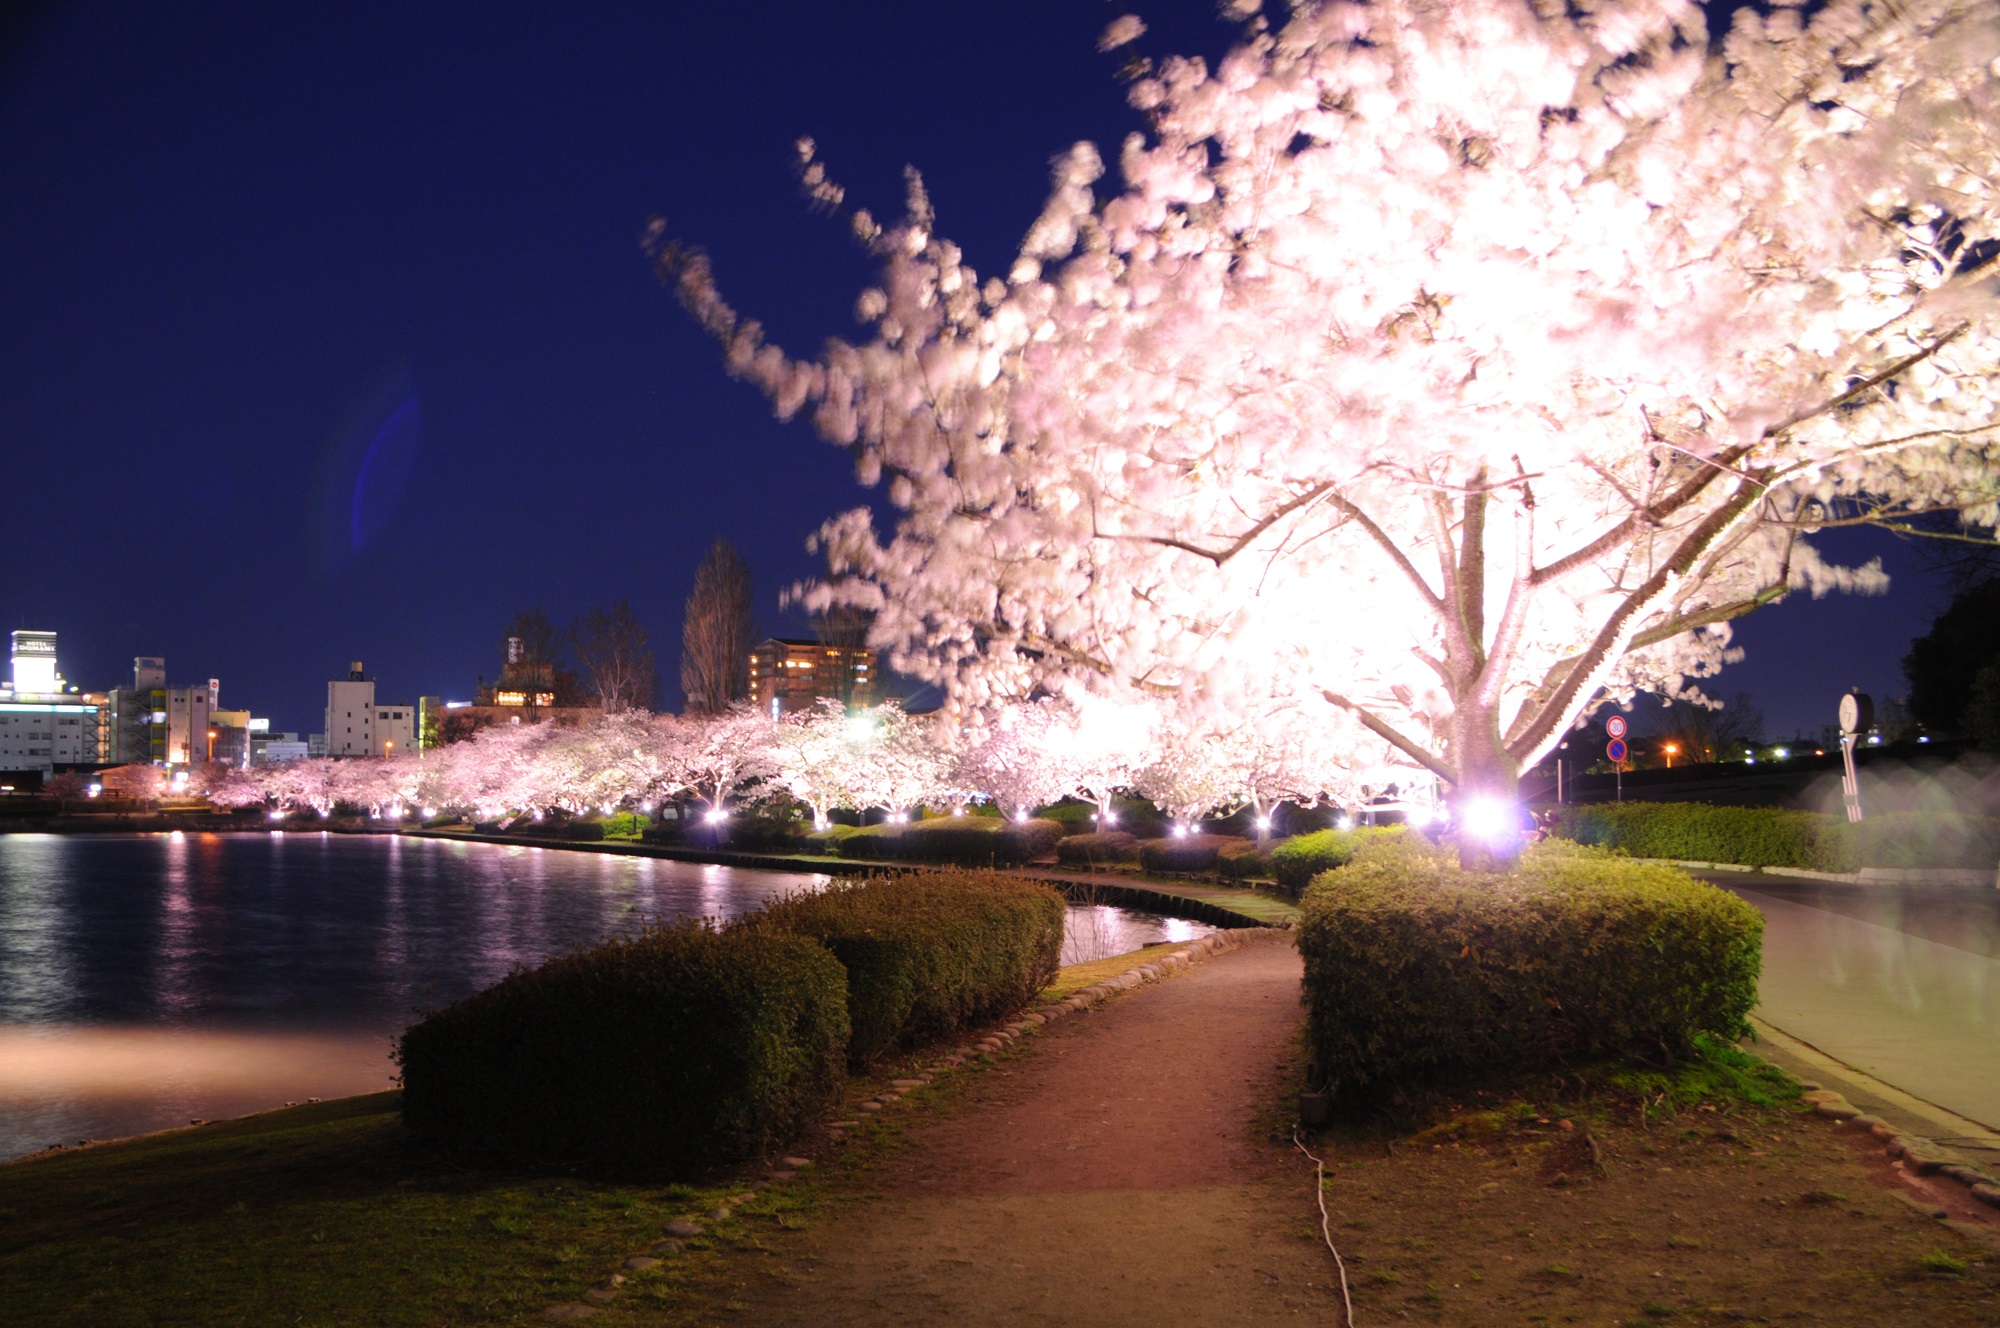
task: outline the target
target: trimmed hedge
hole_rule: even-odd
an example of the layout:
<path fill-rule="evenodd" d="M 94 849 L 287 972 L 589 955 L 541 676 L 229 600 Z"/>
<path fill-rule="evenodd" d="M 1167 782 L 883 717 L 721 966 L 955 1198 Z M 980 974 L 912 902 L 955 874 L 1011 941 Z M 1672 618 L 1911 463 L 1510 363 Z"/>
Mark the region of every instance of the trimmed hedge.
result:
<path fill-rule="evenodd" d="M 1204 834 L 1149 839 L 1140 845 L 1139 860 L 1143 869 L 1151 872 L 1174 873 L 1193 873 L 1215 870 L 1220 852 L 1226 847 L 1248 845 L 1255 849 L 1254 841 L 1234 836 Z"/>
<path fill-rule="evenodd" d="M 1588 1057 L 1686 1055 L 1697 1034 L 1739 1037 L 1756 996 L 1763 923 L 1755 908 L 1672 867 L 1638 863 L 1603 850 L 1553 842 L 1529 847 L 1512 872 L 1461 872 L 1455 851 L 1412 837 L 1376 839 L 1344 868 L 1318 877 L 1303 897 L 1297 943 L 1304 957 L 1309 1040 L 1316 1060 L 1342 1090 L 1378 1090 L 1459 1073 L 1541 1067 Z"/>
<path fill-rule="evenodd" d="M 837 1102 L 845 1087 L 844 1066 L 849 1033 L 846 974 L 832 955 L 814 940 L 769 928 L 724 928 L 691 922 L 610 941 L 523 971 L 423 1019 L 403 1034 L 395 1055 L 403 1073 L 403 1121 L 417 1134 L 543 1163 L 581 1163 L 633 1173 L 687 1176 L 779 1144 Z"/>
<path fill-rule="evenodd" d="M 1358 827 L 1348 830 L 1326 829 L 1285 839 L 1272 848 L 1272 870 L 1280 885 L 1295 895 L 1301 893 L 1313 879 L 1323 872 L 1346 865 L 1363 845 L 1375 840 L 1404 833 L 1403 826 L 1391 827 Z"/>
<path fill-rule="evenodd" d="M 1717 806 L 1699 803 L 1652 803 L 1630 802 L 1563 807 L 1557 816 L 1556 833 L 1579 843 L 1618 849 L 1636 857 L 1763 866 L 1782 866 L 1831 871 L 1850 870 L 1829 835 L 1833 819 L 1809 812 L 1784 809 Z"/>
<path fill-rule="evenodd" d="M 836 840 L 836 851 L 844 858 L 901 861 L 945 862 L 968 866 L 1014 865 L 1052 854 L 1063 833 L 1056 822 L 1034 819 L 1023 823 L 970 815 L 961 817 L 944 817 L 903 824 L 884 824 L 861 828 Z"/>
<path fill-rule="evenodd" d="M 1056 976 L 1063 938 L 1066 904 L 1053 889 L 997 872 L 946 871 L 839 882 L 820 893 L 795 895 L 767 906 L 750 925 L 783 929 L 816 939 L 835 955 L 847 972 L 847 1006 L 852 1026 L 849 1061 L 863 1067 L 891 1051 L 940 1039 L 1023 1007 Z"/>
<path fill-rule="evenodd" d="M 1138 860 L 1140 840 L 1132 834 L 1122 831 L 1113 831 L 1071 835 L 1061 840 L 1056 847 L 1057 860 L 1066 866 L 1086 867 L 1110 863 L 1132 863 Z"/>
<path fill-rule="evenodd" d="M 2000 862 L 2000 818 L 1917 812 L 1874 813 L 1855 826 L 1841 817 L 1780 808 L 1743 808 L 1691 803 L 1629 803 L 1563 807 L 1558 819 L 1558 833 L 1577 842 L 1616 848 L 1637 857 L 1849 872 L 1865 867 L 1994 869 Z"/>
<path fill-rule="evenodd" d="M 1218 850 L 1216 864 L 1219 874 L 1228 879 L 1241 880 L 1270 877 L 1273 873 L 1272 850 L 1260 846 L 1256 840 L 1245 839 L 1234 843 L 1225 844 Z"/>

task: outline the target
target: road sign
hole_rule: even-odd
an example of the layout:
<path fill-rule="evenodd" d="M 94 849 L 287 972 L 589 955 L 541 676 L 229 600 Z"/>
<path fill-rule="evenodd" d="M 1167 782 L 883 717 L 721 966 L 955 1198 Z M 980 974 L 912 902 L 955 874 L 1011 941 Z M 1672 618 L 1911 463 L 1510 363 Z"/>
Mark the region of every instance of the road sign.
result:
<path fill-rule="evenodd" d="M 1614 740 L 1622 739 L 1628 734 L 1628 723 L 1623 716 L 1614 715 L 1607 719 L 1605 726 L 1608 736 Z"/>
<path fill-rule="evenodd" d="M 1607 744 L 1606 750 L 1608 758 L 1615 763 L 1621 763 L 1626 760 L 1628 753 L 1627 743 L 1621 738 L 1614 737 Z"/>

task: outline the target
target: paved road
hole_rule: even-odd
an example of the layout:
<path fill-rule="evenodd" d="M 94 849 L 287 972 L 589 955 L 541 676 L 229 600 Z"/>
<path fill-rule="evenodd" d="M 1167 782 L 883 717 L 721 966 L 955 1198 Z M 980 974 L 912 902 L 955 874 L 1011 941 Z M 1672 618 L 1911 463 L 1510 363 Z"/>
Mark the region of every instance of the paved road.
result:
<path fill-rule="evenodd" d="M 1864 886 L 1718 874 L 1708 877 L 1760 908 L 1767 922 L 1758 1014 L 1772 1025 L 1834 1057 L 1903 1090 L 1991 1128 L 2000 1129 L 2000 889 Z"/>

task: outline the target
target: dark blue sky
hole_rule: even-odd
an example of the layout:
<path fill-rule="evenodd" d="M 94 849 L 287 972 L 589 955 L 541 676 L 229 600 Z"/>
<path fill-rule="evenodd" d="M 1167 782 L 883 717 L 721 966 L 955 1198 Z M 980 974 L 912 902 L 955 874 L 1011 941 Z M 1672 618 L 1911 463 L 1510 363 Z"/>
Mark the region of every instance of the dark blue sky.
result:
<path fill-rule="evenodd" d="M 869 266 L 838 225 L 806 211 L 793 184 L 791 142 L 810 133 L 854 200 L 893 213 L 905 162 L 923 170 L 942 224 L 984 271 L 999 271 L 1042 202 L 1049 158 L 1080 137 L 1108 149 L 1137 124 L 1095 36 L 1117 8 L 1090 0 L 1008 0 L 1008 4 L 413 6 L 362 2 L 335 7 L 252 4 L 62 7 L 16 30 L 0 64 L 0 454 L 8 476 L 0 625 L 57 629 L 66 675 L 89 688 L 116 685 L 137 653 L 166 655 L 175 682 L 220 677 L 224 700 L 304 732 L 318 727 L 325 681 L 361 657 L 389 696 L 464 696 L 497 665 L 497 639 L 514 609 L 540 604 L 560 623 L 588 606 L 628 598 L 652 634 L 669 703 L 676 704 L 680 611 L 702 550 L 719 533 L 741 544 L 753 565 L 765 627 L 798 629 L 778 611 L 778 590 L 815 568 L 802 542 L 820 520 L 864 498 L 843 456 L 724 376 L 715 350 L 652 278 L 637 243 L 649 214 L 712 252 L 728 295 L 796 350 L 846 331 Z M 1753 657 L 1718 686 L 1754 692 L 1777 729 L 1815 722 L 1847 684 L 1898 691 L 1896 661 L 1943 600 L 1906 576 L 1904 593 L 1883 601 L 1785 605 L 1740 628 Z M 1202 1 L 1147 6 L 1146 52 L 1223 49 L 1231 34 Z"/>

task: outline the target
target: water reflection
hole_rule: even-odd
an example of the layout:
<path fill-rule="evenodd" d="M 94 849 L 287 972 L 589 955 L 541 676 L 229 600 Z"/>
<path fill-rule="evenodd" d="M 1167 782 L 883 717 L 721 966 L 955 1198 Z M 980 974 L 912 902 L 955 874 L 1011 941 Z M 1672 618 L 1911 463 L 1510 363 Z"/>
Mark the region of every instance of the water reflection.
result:
<path fill-rule="evenodd" d="M 795 890 L 822 888 L 829 878 L 617 856 L 428 840 L 273 832 L 248 835 L 0 836 L 0 1158 L 86 1137 L 109 1137 L 302 1100 L 374 1090 L 390 1080 L 390 1041 L 415 1015 L 481 989 L 518 968 L 654 921 L 700 916 L 731 919 Z M 1208 933 L 1207 926 L 1103 907 L 1072 909 L 1062 962 L 1069 963 Z"/>

